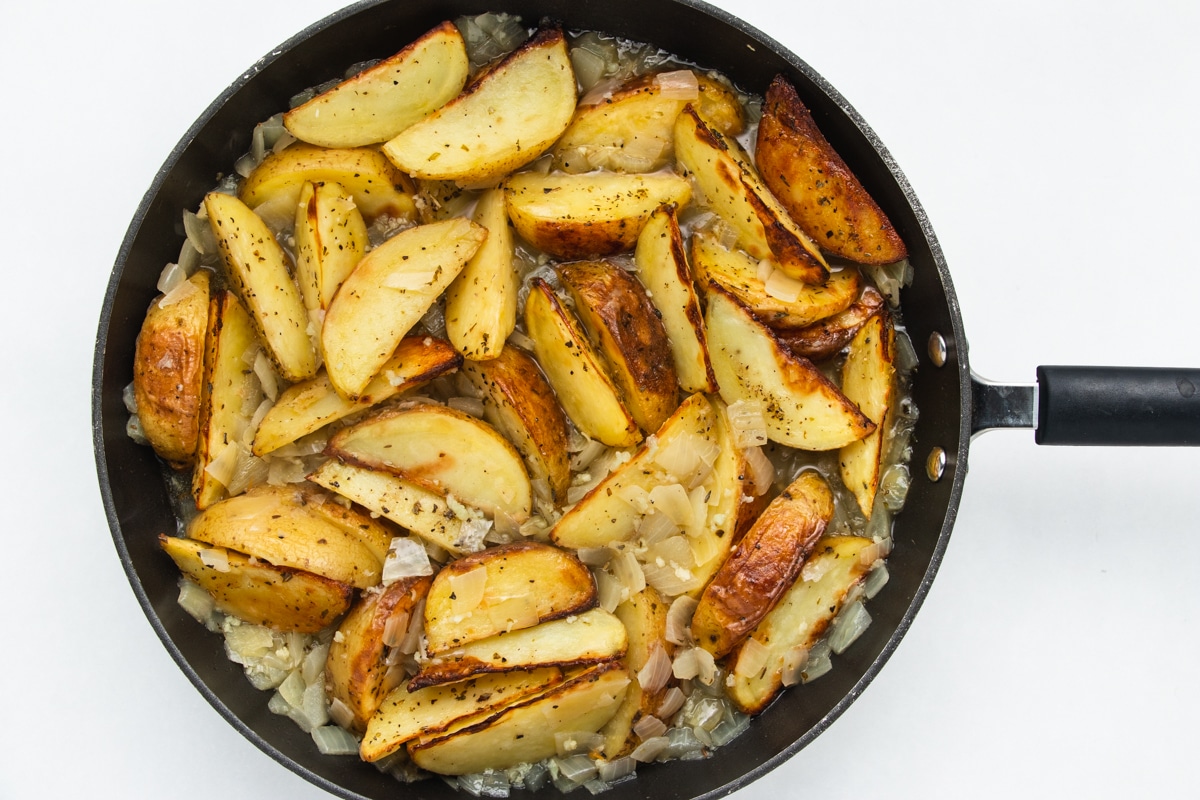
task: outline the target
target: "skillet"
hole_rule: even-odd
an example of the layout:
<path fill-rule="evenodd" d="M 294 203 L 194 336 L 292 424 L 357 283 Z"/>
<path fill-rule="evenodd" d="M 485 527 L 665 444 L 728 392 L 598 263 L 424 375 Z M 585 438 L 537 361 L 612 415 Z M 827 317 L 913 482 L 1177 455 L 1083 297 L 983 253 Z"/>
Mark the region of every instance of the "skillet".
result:
<path fill-rule="evenodd" d="M 587 18 L 600 10 L 569 3 L 570 10 L 550 9 L 580 27 L 596 27 L 658 44 L 723 71 L 745 85 L 763 85 L 774 71 L 785 70 L 794 78 L 831 138 L 887 209 L 913 249 L 917 278 L 904 300 L 914 341 L 924 343 L 936 332 L 947 342 L 947 362 L 934 369 L 923 363 L 917 386 L 917 404 L 926 412 L 918 435 L 920 460 L 935 443 L 947 454 L 946 469 L 939 481 L 919 482 L 906 513 L 898 520 L 888 608 L 877 608 L 876 623 L 832 675 L 812 686 L 802 710 L 776 708 L 756 726 L 761 729 L 722 754 L 734 768 L 722 769 L 717 761 L 691 767 L 680 777 L 679 770 L 661 769 L 662 783 L 647 775 L 639 781 L 639 790 L 656 797 L 698 797 L 735 788 L 810 740 L 859 694 L 910 624 L 940 560 L 959 503 L 970 435 L 980 424 L 1028 422 L 1031 414 L 1028 389 L 1016 392 L 1021 402 L 981 403 L 988 415 L 974 414 L 975 398 L 994 400 L 1004 392 L 973 388 L 958 308 L 939 248 L 919 207 L 883 149 L 840 97 L 798 63 L 773 53 L 767 40 L 743 29 L 716 32 L 711 25 L 728 22 L 719 14 L 699 14 L 690 6 L 672 7 L 657 17 L 650 6 L 640 4 L 636 27 L 622 30 L 607 5 L 601 18 Z M 175 209 L 192 206 L 217 172 L 245 148 L 245 142 L 220 141 L 177 153 L 183 173 L 175 173 L 162 196 L 144 206 L 126 241 L 106 304 L 97 362 L 97 454 L 115 538 L 147 613 L 189 675 L 206 683 L 205 695 L 226 707 L 224 713 L 241 713 L 240 673 L 205 661 L 211 649 L 183 641 L 193 633 L 193 623 L 173 608 L 174 576 L 158 568 L 159 557 L 137 543 L 132 532 L 168 522 L 154 506 L 157 468 L 144 452 L 124 441 L 116 403 L 138 323 L 159 268 L 177 252 L 179 239 L 152 241 L 175 228 Z M 214 113 L 209 130 L 248 130 L 264 108 L 280 107 L 294 89 L 326 77 L 325 48 L 286 65 L 288 54 L 262 68 L 241 112 L 232 101 Z M 288 757 L 297 752 L 296 737 L 261 719 L 252 727 L 236 726 Z M 440 9 L 396 33 L 394 40 L 407 40 L 450 13 Z M 318 783 L 356 779 L 318 769 L 310 778 Z M 751 66 L 741 63 L 742 41 L 754 44 L 759 55 Z M 337 51 L 346 64 L 359 59 L 338 44 Z M 326 42 L 343 23 L 336 22 L 323 29 Z M 1183 420 L 1195 419 L 1194 407 L 1184 407 Z M 361 37 L 355 46 L 372 47 L 370 37 Z M 409 13 L 418 13 L 425 5 L 409 3 Z M 464 4 L 462 10 L 482 10 L 488 6 Z M 366 15 L 382 7 L 357 7 Z"/>

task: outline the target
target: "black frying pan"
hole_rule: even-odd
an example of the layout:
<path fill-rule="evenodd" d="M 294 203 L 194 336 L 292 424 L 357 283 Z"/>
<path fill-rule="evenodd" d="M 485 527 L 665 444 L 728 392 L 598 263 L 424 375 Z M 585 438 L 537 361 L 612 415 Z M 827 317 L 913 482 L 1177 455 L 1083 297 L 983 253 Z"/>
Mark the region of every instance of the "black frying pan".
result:
<path fill-rule="evenodd" d="M 745 785 L 809 743 L 857 697 L 894 650 L 923 600 L 945 548 L 960 500 L 971 434 L 986 427 L 1035 424 L 1033 397 L 1040 395 L 1039 442 L 1110 441 L 1200 442 L 1200 400 L 1185 387 L 1200 387 L 1197 371 L 1119 375 L 1125 387 L 1114 394 L 1107 370 L 1098 390 L 1092 376 L 1048 368 L 1040 393 L 1031 388 L 990 386 L 972 380 L 961 319 L 945 262 L 921 208 L 883 146 L 836 91 L 781 46 L 720 11 L 683 2 L 506 2 L 505 8 L 533 21 L 551 15 L 573 28 L 594 28 L 654 44 L 725 73 L 743 86 L 760 91 L 779 71 L 792 78 L 826 134 L 885 208 L 910 247 L 916 278 L 903 296 L 907 325 L 922 357 L 913 392 L 921 414 L 914 467 L 917 474 L 905 512 L 897 518 L 889 587 L 872 605 L 873 625 L 827 676 L 799 691 L 788 692 L 741 737 L 710 760 L 642 768 L 636 782 L 615 788 L 608 797 L 696 798 L 718 796 Z M 156 459 L 125 436 L 120 390 L 129 382 L 133 342 L 162 264 L 176 257 L 182 238 L 177 211 L 195 207 L 216 176 L 246 150 L 252 124 L 285 105 L 296 90 L 326 79 L 356 61 L 386 55 L 443 19 L 496 8 L 492 2 L 392 2 L 352 6 L 290 41 L 218 99 L 181 141 L 143 202 L 123 244 L 104 305 L 97 348 L 93 399 L 97 461 L 103 495 L 118 551 L 147 616 L 183 670 L 218 711 L 252 741 L 292 770 L 343 797 L 454 797 L 442 783 L 433 780 L 404 790 L 366 765 L 317 756 L 308 737 L 286 719 L 264 713 L 265 700 L 175 602 L 177 573 L 153 543 L 153 534 L 174 527 Z M 927 463 L 939 468 L 922 478 Z"/>

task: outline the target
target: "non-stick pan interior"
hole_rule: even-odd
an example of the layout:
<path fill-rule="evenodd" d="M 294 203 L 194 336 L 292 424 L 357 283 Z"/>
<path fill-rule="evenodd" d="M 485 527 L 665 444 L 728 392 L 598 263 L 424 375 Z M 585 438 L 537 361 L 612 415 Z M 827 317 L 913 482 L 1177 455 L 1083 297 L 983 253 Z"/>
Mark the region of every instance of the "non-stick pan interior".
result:
<path fill-rule="evenodd" d="M 196 208 L 206 191 L 248 148 L 253 125 L 285 107 L 296 92 L 339 74 L 354 62 L 386 56 L 443 20 L 497 9 L 519 14 L 531 25 L 547 17 L 561 21 L 568 30 L 593 29 L 652 43 L 707 68 L 718 69 L 746 90 L 761 93 L 774 75 L 784 72 L 795 84 L 827 136 L 883 206 L 909 246 L 916 279 L 903 295 L 905 323 L 921 357 L 913 391 L 920 413 L 913 463 L 914 479 L 906 510 L 897 518 L 889 584 L 870 605 L 874 623 L 825 678 L 786 693 L 738 739 L 707 760 L 642 767 L 636 780 L 617 786 L 606 795 L 615 800 L 650 797 L 665 799 L 720 796 L 741 787 L 809 742 L 861 693 L 895 646 L 923 598 L 945 546 L 961 490 L 969 432 L 969 374 L 958 307 L 942 257 L 926 218 L 889 155 L 845 101 L 805 64 L 765 36 L 710 6 L 664 0 L 513 0 L 502 4 L 480 0 L 394 0 L 353 6 L 302 33 L 255 66 L 208 109 L 173 152 L 139 208 L 118 256 L 105 302 L 98 338 L 94 382 L 94 434 L 100 481 L 114 539 L 132 585 L 148 617 L 181 668 L 222 715 L 273 758 L 341 797 L 393 798 L 400 791 L 394 780 L 353 759 L 320 757 L 310 737 L 285 718 L 269 713 L 265 694 L 251 688 L 238 666 L 227 661 L 220 638 L 206 632 L 177 605 L 177 570 L 156 546 L 155 535 L 176 528 L 158 460 L 127 437 L 121 391 L 130 381 L 135 338 L 163 265 L 177 257 L 184 237 L 179 210 Z M 950 458 L 946 474 L 937 482 L 925 478 L 924 461 L 933 447 L 943 448 Z M 459 796 L 435 779 L 404 789 L 407 798 L 434 798 Z M 925 357 L 925 343 L 937 331 L 949 342 L 949 361 L 939 368 Z"/>

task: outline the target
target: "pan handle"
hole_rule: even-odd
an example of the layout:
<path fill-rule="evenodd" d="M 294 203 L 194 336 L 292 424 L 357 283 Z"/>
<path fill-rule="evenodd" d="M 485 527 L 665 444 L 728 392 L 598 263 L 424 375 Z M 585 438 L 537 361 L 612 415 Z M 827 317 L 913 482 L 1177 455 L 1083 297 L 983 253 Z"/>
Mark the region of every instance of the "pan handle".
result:
<path fill-rule="evenodd" d="M 1036 385 L 1008 385 L 992 383 L 973 375 L 973 435 L 999 428 L 1034 427 L 1037 444 L 1068 445 L 1200 446 L 1200 369 L 1115 367 L 1039 366 Z"/>

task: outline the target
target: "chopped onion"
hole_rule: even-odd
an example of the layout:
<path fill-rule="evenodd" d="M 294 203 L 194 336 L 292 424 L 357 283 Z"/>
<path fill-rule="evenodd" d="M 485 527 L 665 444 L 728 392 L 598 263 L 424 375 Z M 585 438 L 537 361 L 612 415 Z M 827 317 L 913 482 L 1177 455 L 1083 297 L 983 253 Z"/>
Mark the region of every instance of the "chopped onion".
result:
<path fill-rule="evenodd" d="M 176 285 L 158 301 L 159 308 L 165 308 L 182 301 L 202 291 L 195 284 L 185 279 Z"/>
<path fill-rule="evenodd" d="M 200 549 L 197 554 L 202 564 L 207 567 L 221 573 L 228 573 L 230 569 L 229 559 L 227 550 L 214 548 L 212 549 Z"/>
<path fill-rule="evenodd" d="M 665 629 L 665 637 L 668 642 L 678 645 L 692 645 L 692 640 L 690 629 L 690 624 L 698 604 L 698 599 L 684 595 L 676 598 L 673 602 L 668 611 Z"/>
<path fill-rule="evenodd" d="M 449 577 L 449 583 L 451 591 L 451 616 L 465 616 L 478 608 L 483 600 L 487 582 L 487 569 L 485 565 L 481 564 L 465 572 L 454 574 Z"/>
<path fill-rule="evenodd" d="M 751 486 L 751 491 L 755 497 L 761 496 L 769 490 L 775 478 L 775 466 L 758 445 L 744 448 L 743 452 L 748 467 Z"/>
<path fill-rule="evenodd" d="M 685 529 L 695 525 L 694 510 L 687 490 L 681 485 L 677 483 L 655 486 L 649 493 L 650 501 L 654 507 L 664 513 L 678 526 Z"/>
<path fill-rule="evenodd" d="M 798 299 L 805 286 L 803 282 L 789 276 L 779 269 L 774 269 L 764 284 L 764 290 L 768 296 L 782 301 L 786 303 L 795 303 Z"/>
<path fill-rule="evenodd" d="M 476 418 L 482 418 L 485 412 L 483 400 L 472 397 L 452 397 L 446 402 L 449 407 L 469 415 Z"/>
<path fill-rule="evenodd" d="M 423 633 L 423 625 L 425 601 L 423 597 L 414 607 L 410 614 L 408 629 L 404 638 L 400 643 L 397 648 L 401 653 L 410 654 L 417 652 Z"/>
<path fill-rule="evenodd" d="M 865 599 L 872 599 L 886 585 L 890 577 L 885 562 L 879 561 L 868 574 L 863 585 L 863 591 Z"/>
<path fill-rule="evenodd" d="M 680 680 L 697 679 L 703 684 L 711 685 L 716 675 L 716 666 L 712 654 L 702 648 L 696 647 L 690 647 L 677 652 L 673 662 L 673 675 Z"/>
<path fill-rule="evenodd" d="M 582 448 L 573 454 L 570 460 L 570 467 L 573 472 L 578 472 L 586 469 L 591 465 L 593 461 L 608 449 L 607 446 L 596 440 L 588 439 L 582 444 Z"/>
<path fill-rule="evenodd" d="M 507 343 L 511 344 L 528 352 L 533 352 L 535 345 L 534 341 L 528 336 L 520 331 L 514 330 L 507 339 Z"/>
<path fill-rule="evenodd" d="M 666 514 L 656 509 L 652 509 L 642 517 L 637 529 L 637 533 L 645 546 L 650 546 L 680 533 L 679 526 Z"/>
<path fill-rule="evenodd" d="M 259 380 L 264 394 L 273 402 L 278 396 L 278 379 L 274 368 L 268 356 L 260 349 L 254 360 L 253 371 Z"/>
<path fill-rule="evenodd" d="M 684 692 L 677 686 L 672 686 L 664 695 L 660 701 L 658 706 L 655 710 L 655 715 L 662 719 L 670 719 L 683 705 L 686 699 Z"/>
<path fill-rule="evenodd" d="M 769 258 L 764 258 L 759 261 L 757 265 L 756 274 L 757 279 L 764 283 L 769 279 L 771 275 L 776 269 L 776 263 Z"/>
<path fill-rule="evenodd" d="M 597 570 L 593 572 L 597 588 L 597 602 L 605 610 L 611 613 L 623 602 L 629 597 L 624 594 L 624 588 L 620 581 L 605 570 Z"/>
<path fill-rule="evenodd" d="M 752 677 L 760 674 L 766 666 L 770 655 L 769 649 L 754 637 L 750 636 L 743 641 L 734 670 L 734 674 L 739 677 Z"/>
<path fill-rule="evenodd" d="M 829 644 L 832 651 L 837 654 L 843 653 L 867 628 L 870 624 L 871 618 L 864 605 L 860 600 L 849 604 L 840 611 L 834 622 L 833 629 L 829 637 Z"/>
<path fill-rule="evenodd" d="M 651 502 L 651 498 L 650 493 L 644 487 L 632 484 L 628 484 L 619 488 L 616 493 L 618 497 L 626 502 L 639 514 L 643 514 L 649 509 Z"/>
<path fill-rule="evenodd" d="M 740 448 L 746 448 L 765 445 L 768 441 L 767 432 L 767 426 L 764 407 L 761 401 L 741 399 L 727 406 L 727 413 L 729 422 L 734 434 L 735 444 Z"/>
<path fill-rule="evenodd" d="M 184 210 L 182 216 L 186 239 L 200 255 L 215 255 L 217 251 L 217 242 L 208 219 L 188 210 Z"/>
<path fill-rule="evenodd" d="M 665 735 L 642 741 L 630 754 L 630 758 L 638 762 L 647 763 L 654 761 L 666 750 L 671 741 Z"/>
<path fill-rule="evenodd" d="M 906 466 L 902 464 L 893 464 L 884 473 L 881 479 L 879 488 L 880 498 L 887 509 L 892 512 L 902 510 L 910 484 L 910 475 Z"/>
<path fill-rule="evenodd" d="M 329 713 L 332 721 L 338 725 L 344 727 L 349 727 L 354 724 L 354 713 L 345 702 L 335 696 L 330 702 Z"/>
<path fill-rule="evenodd" d="M 351 733 L 336 725 L 324 725 L 313 728 L 311 735 L 320 753 L 324 755 L 357 755 L 359 751 L 359 742 Z"/>
<path fill-rule="evenodd" d="M 610 783 L 626 777 L 634 773 L 636 766 L 635 760 L 629 756 L 624 756 L 610 762 L 601 760 L 597 762 L 598 776 L 600 780 Z"/>
<path fill-rule="evenodd" d="M 882 559 L 887 557 L 891 550 L 891 539 L 883 539 L 881 540 L 875 540 L 872 544 L 865 547 L 859 552 L 859 563 L 864 566 L 871 566 Z"/>
<path fill-rule="evenodd" d="M 697 76 L 690 70 L 685 69 L 656 74 L 652 82 L 659 87 L 660 97 L 672 99 L 687 100 L 696 100 L 699 96 L 699 88 Z"/>
<path fill-rule="evenodd" d="M 802 645 L 798 645 L 785 652 L 781 678 L 783 686 L 788 687 L 799 684 L 803 678 L 803 672 L 808 660 L 809 652 L 807 648 Z"/>
<path fill-rule="evenodd" d="M 205 473 L 224 486 L 228 486 L 232 479 L 238 464 L 239 452 L 238 444 L 234 442 L 228 442 L 211 462 L 205 466 Z"/>
<path fill-rule="evenodd" d="M 602 567 L 608 563 L 614 555 L 614 551 L 607 547 L 585 547 L 575 551 L 578 559 L 586 565 L 594 567 Z"/>
<path fill-rule="evenodd" d="M 330 645 L 326 643 L 317 645 L 307 652 L 301 665 L 302 675 L 305 683 L 310 685 L 324 680 L 323 675 Z"/>
<path fill-rule="evenodd" d="M 557 754 L 561 759 L 580 754 L 585 754 L 603 745 L 604 737 L 598 733 L 587 731 L 569 731 L 554 733 Z"/>
<path fill-rule="evenodd" d="M 742 734 L 750 725 L 750 716 L 731 710 L 729 714 L 712 730 L 711 737 L 714 746 L 719 747 L 726 745 Z"/>
<path fill-rule="evenodd" d="M 199 622 L 207 626 L 209 620 L 215 609 L 215 601 L 212 595 L 191 580 L 183 579 L 180 583 L 180 591 L 177 601 L 180 606 Z"/>
<path fill-rule="evenodd" d="M 167 263 L 162 271 L 156 285 L 159 292 L 168 295 L 178 287 L 187 282 L 188 276 L 185 270 L 180 267 L 177 263 Z M 160 306 L 165 305 L 170 305 L 170 303 L 160 303 Z"/>
<path fill-rule="evenodd" d="M 580 784 L 590 779 L 596 775 L 596 765 L 587 755 L 573 755 L 563 758 L 559 758 L 555 760 L 560 775 L 570 782 L 576 784 Z"/>
<path fill-rule="evenodd" d="M 802 683 L 808 683 L 824 675 L 832 669 L 831 650 L 828 641 L 823 639 L 815 644 L 809 651 L 807 661 L 802 670 Z"/>
<path fill-rule="evenodd" d="M 381 640 L 385 647 L 396 648 L 403 642 L 408 630 L 410 621 L 410 613 L 406 611 L 394 612 L 389 616 L 385 624 Z"/>
<path fill-rule="evenodd" d="M 307 687 L 302 677 L 300 670 L 293 670 L 279 686 L 277 690 L 282 698 L 291 706 L 298 709 L 303 706 L 304 698 L 304 693 Z"/>
<path fill-rule="evenodd" d="M 641 566 L 632 552 L 624 551 L 617 554 L 609 564 L 609 569 L 627 592 L 626 597 L 632 596 L 644 590 L 646 585 L 645 577 Z"/>
<path fill-rule="evenodd" d="M 632 731 L 643 742 L 650 739 L 663 736 L 666 732 L 668 727 L 662 720 L 655 716 L 649 715 L 644 715 L 632 727 Z"/>
<path fill-rule="evenodd" d="M 644 665 L 637 675 L 637 681 L 643 692 L 653 694 L 664 688 L 672 675 L 672 661 L 661 644 L 656 642 Z"/>

